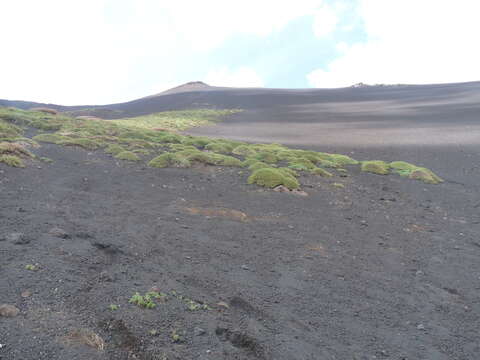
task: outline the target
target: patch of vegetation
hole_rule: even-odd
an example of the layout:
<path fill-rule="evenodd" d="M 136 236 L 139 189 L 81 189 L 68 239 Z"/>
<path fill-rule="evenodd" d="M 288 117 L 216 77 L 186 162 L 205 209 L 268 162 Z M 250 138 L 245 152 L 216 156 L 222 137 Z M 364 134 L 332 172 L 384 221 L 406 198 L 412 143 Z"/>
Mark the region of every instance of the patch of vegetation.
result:
<path fill-rule="evenodd" d="M 408 177 L 408 178 L 422 181 L 426 183 L 433 184 L 438 184 L 444 181 L 430 170 L 426 168 L 420 167 L 410 163 L 402 161 L 396 161 L 389 164 L 393 171 L 404 177 Z"/>
<path fill-rule="evenodd" d="M 108 308 L 110 309 L 108 310 L 115 311 L 119 309 L 119 305 L 114 304 L 110 304 Z"/>
<path fill-rule="evenodd" d="M 190 167 L 191 163 L 184 157 L 180 156 L 175 153 L 166 152 L 152 159 L 148 164 L 148 166 L 157 168 L 176 167 Z"/>
<path fill-rule="evenodd" d="M 257 153 L 252 157 L 254 158 L 265 163 L 274 164 L 276 164 L 279 160 L 275 153 L 268 151 L 262 151 Z"/>
<path fill-rule="evenodd" d="M 22 159 L 17 156 L 13 155 L 0 155 L 0 163 L 4 163 L 9 166 L 13 167 L 24 168 L 25 166 L 24 161 L 23 163 Z"/>
<path fill-rule="evenodd" d="M 201 109 L 199 110 L 192 110 L 174 111 L 162 112 L 153 114 L 130 118 L 119 119 L 110 121 L 119 125 L 154 130 L 185 130 L 194 127 L 209 125 L 222 120 L 224 117 L 242 111 L 238 109 L 219 110 L 207 109 Z"/>
<path fill-rule="evenodd" d="M 247 157 L 251 157 L 255 156 L 257 152 L 250 146 L 246 145 L 239 145 L 232 150 L 232 153 L 236 155 L 239 155 Z"/>
<path fill-rule="evenodd" d="M 254 144 L 224 139 L 213 139 L 206 137 L 180 135 L 171 131 L 203 124 L 233 113 L 238 110 L 194 110 L 159 113 L 141 117 L 108 121 L 90 117 L 73 118 L 65 115 L 38 111 L 26 111 L 8 108 L 0 108 L 0 139 L 7 139 L 8 143 L 13 143 L 15 139 L 22 139 L 22 127 L 29 126 L 45 130 L 53 130 L 57 132 L 37 135 L 33 140 L 61 145 L 75 145 L 90 150 L 104 148 L 107 153 L 127 160 L 142 161 L 138 155 L 147 155 L 153 151 L 159 155 L 149 161 L 148 166 L 160 168 L 171 167 L 190 167 L 196 164 L 202 164 L 220 166 L 246 167 L 251 174 L 248 181 L 262 186 L 271 187 L 282 185 L 292 188 L 299 188 L 298 178 L 299 173 L 307 173 L 327 177 L 334 176 L 324 168 L 336 168 L 341 177 L 346 170 L 344 167 L 358 165 L 358 161 L 346 155 L 327 153 L 289 148 L 280 144 Z M 388 163 L 378 160 L 361 162 L 361 170 L 379 174 L 389 174 L 391 169 L 402 176 L 423 181 L 427 183 L 437 183 L 443 181 L 428 169 L 403 162 Z M 4 154 L 14 155 L 22 159 L 28 155 Z"/>
<path fill-rule="evenodd" d="M 208 304 L 198 302 L 180 294 L 179 294 L 174 290 L 170 292 L 172 296 L 178 299 L 184 303 L 189 311 L 206 310 L 211 310 L 211 309 L 208 305 Z"/>
<path fill-rule="evenodd" d="M 260 169 L 267 168 L 272 168 L 272 165 L 259 161 L 255 159 L 253 163 L 249 166 L 248 167 L 249 170 L 253 172 Z M 244 164 L 245 166 L 245 163 Z"/>
<path fill-rule="evenodd" d="M 178 332 L 176 329 L 174 329 L 171 334 L 171 338 L 174 343 L 178 343 L 183 342 L 183 338 Z"/>
<path fill-rule="evenodd" d="M 103 145 L 101 142 L 92 139 L 86 138 L 72 138 L 63 141 L 60 143 L 61 145 L 72 146 L 76 146 L 81 147 L 88 150 L 95 150 L 99 148 Z"/>
<path fill-rule="evenodd" d="M 219 142 L 211 142 L 204 147 L 205 150 L 214 151 L 212 152 L 227 154 L 231 153 L 232 149 L 232 147 L 225 143 Z"/>
<path fill-rule="evenodd" d="M 288 163 L 288 167 L 295 170 L 304 171 L 311 170 L 315 168 L 316 168 L 315 164 L 311 161 L 306 158 L 298 158 L 294 160 L 293 160 Z"/>
<path fill-rule="evenodd" d="M 26 266 L 25 264 L 25 269 L 31 271 L 37 271 L 38 269 L 38 267 L 32 264 L 27 264 Z"/>
<path fill-rule="evenodd" d="M 344 184 L 335 182 L 336 183 L 334 183 L 331 185 L 337 188 L 343 188 L 345 187 Z"/>
<path fill-rule="evenodd" d="M 39 157 L 38 159 L 43 162 L 48 163 L 53 163 L 53 160 L 47 157 Z"/>
<path fill-rule="evenodd" d="M 144 308 L 151 309 L 157 306 L 157 304 L 153 301 L 156 300 L 163 300 L 167 297 L 166 296 L 165 294 L 153 291 L 151 291 L 146 293 L 142 296 L 139 292 L 137 292 L 130 298 L 129 303 L 131 303 Z"/>
<path fill-rule="evenodd" d="M 122 152 L 126 151 L 125 148 L 117 144 L 109 144 L 104 150 L 105 152 L 109 154 L 116 155 Z"/>
<path fill-rule="evenodd" d="M 122 160 L 131 161 L 140 161 L 140 159 L 134 152 L 128 151 L 123 151 L 115 155 L 115 158 Z"/>
<path fill-rule="evenodd" d="M 312 169 L 310 169 L 310 173 L 324 177 L 332 177 L 333 175 L 333 174 L 326 170 L 322 168 L 316 167 Z"/>
<path fill-rule="evenodd" d="M 361 164 L 361 171 L 366 172 L 368 172 L 381 175 L 386 175 L 390 173 L 390 168 L 389 164 L 383 161 L 377 160 L 373 160 L 371 161 L 363 161 Z"/>
<path fill-rule="evenodd" d="M 299 183 L 295 177 L 288 175 L 283 171 L 277 169 L 271 168 L 264 168 L 254 171 L 248 179 L 248 184 L 255 184 L 266 187 L 273 188 L 277 186 L 282 185 L 290 189 L 296 189 L 300 187 Z"/>
<path fill-rule="evenodd" d="M 57 134 L 40 134 L 33 137 L 33 140 L 40 142 L 52 143 L 57 144 L 62 144 L 62 142 L 68 139 L 67 137 Z"/>
<path fill-rule="evenodd" d="M 417 169 L 411 172 L 408 177 L 411 179 L 423 181 L 424 183 L 431 184 L 438 184 L 444 181 L 430 170 L 426 168 L 417 168 Z"/>

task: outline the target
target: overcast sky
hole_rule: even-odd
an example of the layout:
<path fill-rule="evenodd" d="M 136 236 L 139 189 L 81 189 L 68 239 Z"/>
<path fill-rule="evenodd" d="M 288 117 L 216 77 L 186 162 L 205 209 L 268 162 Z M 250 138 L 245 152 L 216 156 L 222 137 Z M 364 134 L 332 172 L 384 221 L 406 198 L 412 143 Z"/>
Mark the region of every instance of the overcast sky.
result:
<path fill-rule="evenodd" d="M 341 87 L 360 82 L 371 83 L 432 83 L 474 81 L 480 80 L 480 49 L 478 37 L 480 33 L 480 0 L 297 0 L 293 1 L 255 0 L 232 1 L 222 0 L 0 0 L 0 47 L 0 98 L 28 100 L 69 105 L 78 104 L 102 104 L 125 101 L 153 94 L 188 81 L 201 80 L 211 85 L 247 87 Z"/>

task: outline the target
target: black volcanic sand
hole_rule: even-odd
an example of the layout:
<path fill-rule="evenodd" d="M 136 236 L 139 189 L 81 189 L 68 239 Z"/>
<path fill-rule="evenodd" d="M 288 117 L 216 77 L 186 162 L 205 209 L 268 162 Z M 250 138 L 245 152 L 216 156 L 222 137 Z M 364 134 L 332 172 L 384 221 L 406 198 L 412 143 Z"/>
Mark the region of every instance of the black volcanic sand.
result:
<path fill-rule="evenodd" d="M 8 240 L 1 241 L 0 303 L 15 304 L 22 312 L 15 318 L 0 318 L 1 359 L 369 359 L 373 358 L 412 359 L 474 359 L 478 353 L 480 252 L 478 202 L 462 185 L 448 183 L 434 186 L 393 176 L 384 177 L 350 170 L 351 177 L 328 180 L 312 176 L 302 179 L 309 197 L 274 192 L 246 185 L 246 174 L 238 176 L 237 170 L 208 167 L 193 170 L 148 168 L 116 161 L 103 153 L 43 144 L 35 153 L 52 158 L 55 162 L 18 170 L 1 165 L 1 233 L 24 232 L 26 240 L 20 245 Z M 150 311 L 127 303 L 135 291 L 145 292 L 154 286 L 167 293 L 173 290 L 191 299 L 209 304 L 211 310 L 188 311 L 184 303 L 172 296 Z M 102 351 L 67 340 L 74 329 L 89 329 L 105 339 L 106 348 Z M 67 239 L 48 234 L 56 226 L 66 231 Z M 180 343 L 172 343 L 171 332 L 176 329 L 185 339 Z M 26 271 L 25 264 L 38 264 L 38 271 Z M 195 326 L 206 330 L 205 335 L 194 335 Z M 331 181 L 345 183 L 344 189 L 332 187 Z M 121 305 L 118 311 L 107 310 L 110 304 Z M 25 290 L 32 295 L 21 297 Z M 156 337 L 148 333 L 157 329 Z"/>
<path fill-rule="evenodd" d="M 221 90 L 163 96 L 179 106 L 195 99 L 220 107 L 236 102 L 247 110 L 216 126 L 197 129 L 193 133 L 219 135 L 254 141 L 276 141 L 323 151 L 345 152 L 358 159 L 408 160 L 430 168 L 447 181 L 435 186 L 398 177 L 359 173 L 357 166 L 349 169 L 349 177 L 325 179 L 308 175 L 300 180 L 309 197 L 278 193 L 246 184 L 247 173 L 238 174 L 239 169 L 204 167 L 196 169 L 152 169 L 115 160 L 104 153 L 47 145 L 32 151 L 55 160 L 52 164 L 35 163 L 23 170 L 0 165 L 0 237 L 16 232 L 25 233 L 24 241 L 0 240 L 0 302 L 17 306 L 21 311 L 17 317 L 0 319 L 0 359 L 9 359 L 457 359 L 476 359 L 480 350 L 479 293 L 480 270 L 479 119 L 478 83 L 452 86 L 409 87 L 377 88 L 307 91 L 278 92 L 253 90 Z M 211 310 L 189 311 L 184 302 L 171 295 L 154 309 L 141 309 L 127 302 L 136 291 L 143 293 L 154 287 L 210 305 Z M 75 329 L 88 329 L 105 339 L 104 351 L 70 340 Z M 69 235 L 65 238 L 49 234 L 57 226 Z M 171 334 L 174 329 L 183 341 L 174 344 Z M 25 270 L 26 264 L 38 264 L 38 271 Z M 115 312 L 108 309 L 110 304 L 121 305 Z M 344 188 L 333 187 L 333 182 L 345 184 Z M 297 117 L 301 108 L 306 117 Z"/>

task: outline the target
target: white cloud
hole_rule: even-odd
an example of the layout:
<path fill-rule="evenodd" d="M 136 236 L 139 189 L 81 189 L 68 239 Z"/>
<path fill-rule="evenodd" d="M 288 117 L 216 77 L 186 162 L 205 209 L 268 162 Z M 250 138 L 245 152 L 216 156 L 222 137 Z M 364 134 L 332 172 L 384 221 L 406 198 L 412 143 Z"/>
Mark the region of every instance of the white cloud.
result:
<path fill-rule="evenodd" d="M 258 74 L 252 69 L 247 67 L 242 67 L 235 69 L 229 69 L 225 67 L 224 68 L 218 69 L 211 71 L 207 74 L 205 78 L 205 82 L 210 85 L 216 86 L 239 87 L 261 87 L 264 85 L 262 80 Z"/>
<path fill-rule="evenodd" d="M 234 34 L 252 34 L 258 36 L 266 36 L 280 30 L 293 20 L 304 15 L 311 15 L 322 4 L 322 0 L 300 0 L 293 2 L 246 0 L 239 2 L 216 0 L 193 1 L 189 0 L 88 0 L 76 1 L 54 0 L 0 0 L 2 54 L 0 58 L 0 98 L 19 99 L 67 104 L 89 103 L 94 104 L 122 101 L 147 95 L 155 84 L 181 82 L 191 80 L 184 75 L 186 68 L 194 68 L 200 73 L 204 70 L 195 68 L 195 56 L 218 47 Z M 250 72 L 248 83 L 259 83 Z M 232 75 L 224 78 L 229 81 L 233 80 Z M 237 78 L 234 83 L 243 84 Z"/>
<path fill-rule="evenodd" d="M 336 11 L 331 7 L 327 5 L 324 5 L 315 12 L 313 28 L 314 34 L 318 37 L 324 37 L 328 35 L 334 31 L 339 20 Z"/>
<path fill-rule="evenodd" d="M 346 48 L 342 44 L 340 56 L 323 68 L 315 70 L 307 76 L 309 83 L 317 87 L 336 87 L 347 86 L 358 82 L 373 83 L 431 83 L 456 82 L 480 80 L 480 47 L 476 46 L 480 29 L 480 23 L 477 16 L 480 12 L 480 2 L 472 0 L 401 0 L 360 0 L 359 10 L 363 20 L 368 38 L 367 42 L 354 44 Z"/>

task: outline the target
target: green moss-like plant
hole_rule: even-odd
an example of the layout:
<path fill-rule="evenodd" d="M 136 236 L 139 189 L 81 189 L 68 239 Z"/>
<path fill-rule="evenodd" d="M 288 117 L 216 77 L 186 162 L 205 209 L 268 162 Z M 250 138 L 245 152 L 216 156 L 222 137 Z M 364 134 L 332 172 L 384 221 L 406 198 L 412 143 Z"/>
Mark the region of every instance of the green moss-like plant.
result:
<path fill-rule="evenodd" d="M 247 157 L 251 157 L 255 156 L 257 152 L 251 147 L 248 145 L 242 145 L 235 147 L 232 151 L 233 154 Z"/>
<path fill-rule="evenodd" d="M 14 167 L 23 168 L 26 166 L 25 165 L 21 158 L 17 156 L 13 155 L 0 155 L 0 163 L 4 163 L 9 166 Z"/>
<path fill-rule="evenodd" d="M 256 159 L 263 162 L 273 164 L 277 163 L 279 160 L 277 156 L 272 152 L 266 151 L 262 151 L 252 156 Z"/>
<path fill-rule="evenodd" d="M 324 177 L 332 177 L 333 175 L 333 174 L 326 170 L 322 168 L 316 167 L 312 169 L 310 169 L 310 173 L 316 175 L 318 175 Z"/>
<path fill-rule="evenodd" d="M 437 184 L 443 182 L 443 180 L 430 170 L 426 168 L 417 166 L 413 164 L 403 161 L 394 161 L 388 165 L 397 173 L 402 176 L 412 179 L 420 180 L 426 183 L 433 184 Z"/>
<path fill-rule="evenodd" d="M 417 168 L 417 169 L 411 172 L 409 176 L 410 179 L 419 180 L 429 184 L 438 184 L 444 181 L 430 170 L 426 168 Z"/>
<path fill-rule="evenodd" d="M 68 139 L 67 137 L 57 134 L 40 134 L 33 137 L 33 140 L 40 142 L 59 144 Z"/>
<path fill-rule="evenodd" d="M 115 154 L 115 158 L 122 160 L 131 161 L 140 161 L 140 159 L 134 152 L 128 151 L 124 151 L 122 152 L 121 152 L 116 155 Z"/>
<path fill-rule="evenodd" d="M 264 168 L 272 168 L 272 165 L 270 164 L 265 163 L 260 161 L 254 160 L 256 161 L 249 166 L 248 165 L 248 169 L 253 172 L 254 171 Z"/>
<path fill-rule="evenodd" d="M 269 168 L 265 168 L 254 171 L 248 179 L 248 184 L 255 184 L 269 188 L 273 188 L 277 186 L 282 185 L 290 189 L 295 189 L 299 188 L 299 184 L 297 180 L 293 177 L 288 175 L 284 172 L 277 169 Z"/>
<path fill-rule="evenodd" d="M 153 301 L 157 299 L 162 299 L 166 297 L 166 295 L 164 294 L 153 291 L 151 291 L 146 293 L 142 296 L 139 292 L 137 292 L 130 298 L 129 303 L 131 303 L 144 308 L 151 309 L 157 306 L 157 304 Z"/>
<path fill-rule="evenodd" d="M 88 138 L 70 138 L 68 139 L 60 142 L 61 145 L 72 146 L 76 146 L 81 147 L 88 150 L 95 150 L 102 146 L 103 145 L 99 142 Z"/>
<path fill-rule="evenodd" d="M 346 155 L 338 154 L 329 154 L 331 158 L 331 161 L 336 164 L 341 166 L 348 165 L 355 165 L 359 163 L 358 161 Z"/>
<path fill-rule="evenodd" d="M 232 149 L 228 144 L 219 142 L 211 142 L 204 147 L 205 150 L 213 151 L 213 152 L 226 154 L 231 153 Z"/>
<path fill-rule="evenodd" d="M 296 160 L 290 161 L 288 167 L 295 170 L 307 170 L 314 169 L 315 167 L 314 163 L 313 163 L 309 160 L 305 158 L 297 158 Z"/>
<path fill-rule="evenodd" d="M 294 170 L 290 168 L 285 167 L 282 167 L 277 169 L 279 171 L 280 171 L 285 174 L 296 178 L 297 177 L 300 175 Z"/>
<path fill-rule="evenodd" d="M 125 151 L 125 149 L 121 146 L 117 144 L 109 144 L 104 150 L 106 153 L 116 155 L 120 153 Z"/>
<path fill-rule="evenodd" d="M 160 155 L 152 159 L 148 164 L 148 166 L 157 168 L 176 167 L 190 167 L 191 163 L 189 160 L 182 156 L 172 153 L 167 152 Z"/>
<path fill-rule="evenodd" d="M 361 171 L 366 172 L 368 172 L 381 175 L 386 175 L 390 173 L 390 168 L 389 164 L 383 161 L 377 160 L 373 160 L 371 161 L 363 161 L 361 164 Z"/>
<path fill-rule="evenodd" d="M 211 142 L 212 140 L 208 138 L 202 137 L 185 137 L 187 138 L 183 139 L 182 144 L 187 145 L 189 145 L 200 148 L 203 148 Z"/>

